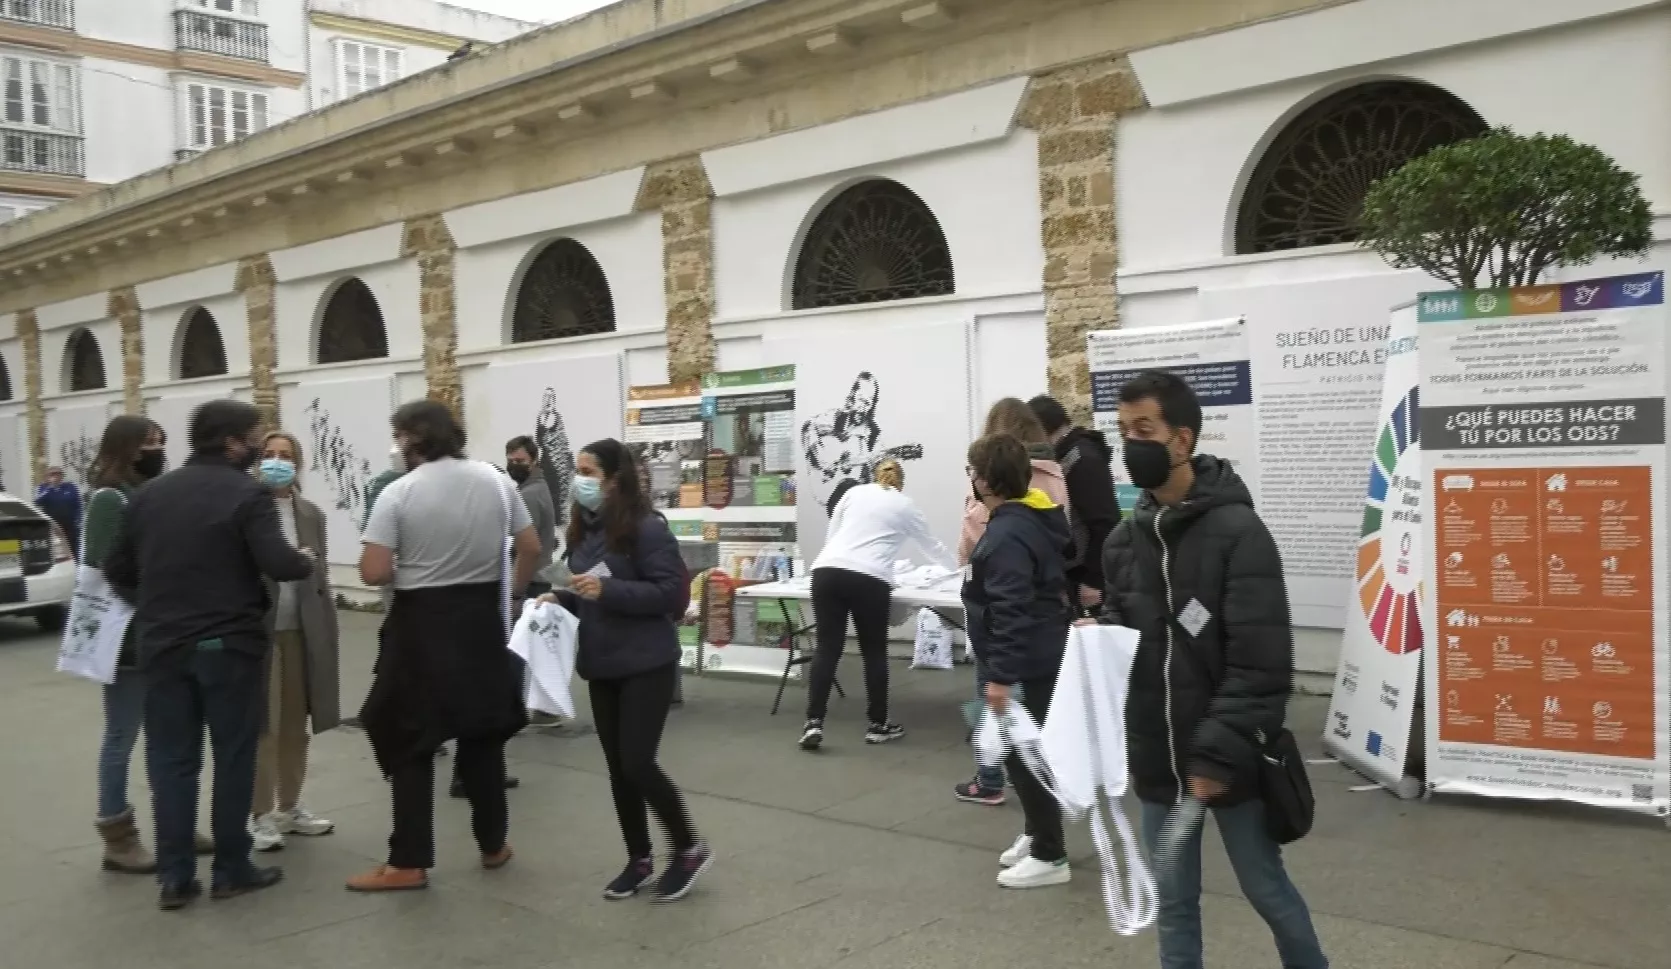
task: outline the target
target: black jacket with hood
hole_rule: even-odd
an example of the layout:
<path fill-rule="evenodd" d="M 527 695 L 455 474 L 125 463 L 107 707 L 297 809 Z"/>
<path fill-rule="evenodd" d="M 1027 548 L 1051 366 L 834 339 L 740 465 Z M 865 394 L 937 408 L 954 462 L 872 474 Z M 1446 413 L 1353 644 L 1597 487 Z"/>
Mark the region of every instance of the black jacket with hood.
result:
<path fill-rule="evenodd" d="M 1226 461 L 1206 454 L 1194 457 L 1195 483 L 1181 503 L 1164 508 L 1145 492 L 1132 514 L 1110 534 L 1103 556 L 1107 584 L 1101 621 L 1139 630 L 1141 639 L 1130 682 L 1127 719 L 1130 768 L 1138 797 L 1152 803 L 1174 803 L 1186 778 L 1193 775 L 1219 780 L 1230 788 L 1214 806 L 1229 806 L 1257 796 L 1258 733 L 1270 734 L 1282 726 L 1292 685 L 1293 652 L 1289 605 L 1278 548 L 1254 508 L 1249 490 Z"/>
<path fill-rule="evenodd" d="M 1111 473 L 1112 449 L 1101 431 L 1072 427 L 1055 445 L 1055 458 L 1062 469 L 1072 510 L 1070 524 L 1074 547 L 1068 561 L 1067 574 L 1071 583 L 1096 589 L 1105 588 L 1101 554 L 1109 534 L 1119 522 L 1121 516 Z"/>
<path fill-rule="evenodd" d="M 1063 568 L 1071 543 L 1065 512 L 1040 490 L 1031 488 L 1022 499 L 1004 502 L 993 511 L 984 532 L 970 556 L 969 577 L 962 589 L 968 635 L 976 657 L 992 682 L 1007 685 L 1034 680 L 1054 679 L 1059 671 L 1071 617 L 1067 606 L 1068 584 Z"/>

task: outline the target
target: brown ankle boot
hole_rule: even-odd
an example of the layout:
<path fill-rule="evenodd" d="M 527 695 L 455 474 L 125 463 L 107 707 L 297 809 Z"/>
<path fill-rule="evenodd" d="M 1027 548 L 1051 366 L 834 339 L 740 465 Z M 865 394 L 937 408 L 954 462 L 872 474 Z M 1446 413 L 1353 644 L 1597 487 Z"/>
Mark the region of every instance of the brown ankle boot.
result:
<path fill-rule="evenodd" d="M 117 817 L 98 821 L 97 827 L 105 845 L 102 866 L 105 871 L 129 874 L 150 874 L 156 872 L 156 863 L 153 855 L 142 847 L 133 811 L 130 809 Z"/>

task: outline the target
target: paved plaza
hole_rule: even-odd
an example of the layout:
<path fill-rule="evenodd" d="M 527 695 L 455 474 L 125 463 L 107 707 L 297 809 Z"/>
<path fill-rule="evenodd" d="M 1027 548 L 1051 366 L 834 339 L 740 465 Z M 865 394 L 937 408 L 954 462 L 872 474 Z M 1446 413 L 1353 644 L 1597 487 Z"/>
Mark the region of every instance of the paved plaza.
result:
<path fill-rule="evenodd" d="M 1066 888 L 1010 893 L 995 887 L 996 855 L 1017 833 L 1020 807 L 986 808 L 953 803 L 949 788 L 970 766 L 955 705 L 965 695 L 969 673 L 895 672 L 895 710 L 911 733 L 897 745 L 865 747 L 859 698 L 833 702 L 829 746 L 816 757 L 794 747 L 800 697 L 793 690 L 781 716 L 769 717 L 771 690 L 764 683 L 689 679 L 663 747 L 663 763 L 683 788 L 718 861 L 692 897 L 675 905 L 604 901 L 598 891 L 623 861 L 598 746 L 584 728 L 518 737 L 509 752 L 524 786 L 511 797 L 515 863 L 497 874 L 478 869 L 463 804 L 447 800 L 438 813 L 440 859 L 430 892 L 365 898 L 341 890 L 345 877 L 381 859 L 388 830 L 388 798 L 361 733 L 342 729 L 317 739 L 308 791 L 309 806 L 338 822 L 338 832 L 270 856 L 286 868 L 286 882 L 270 892 L 170 915 L 158 912 L 151 880 L 102 874 L 91 820 L 100 718 L 97 688 L 52 672 L 55 643 L 25 622 L 0 619 L 0 777 L 0 965 L 12 969 L 224 969 L 493 966 L 592 969 L 919 969 L 1022 966 L 1123 968 L 1155 966 L 1153 934 L 1120 939 L 1107 926 L 1084 828 L 1069 830 L 1077 878 Z M 1363 781 L 1340 768 L 1315 767 L 1319 828 L 1288 854 L 1337 969 L 1665 969 L 1671 949 L 1671 836 L 1656 822 L 1547 807 L 1450 800 L 1403 804 L 1380 792 L 1352 792 Z M 1206 914 L 1209 965 L 1221 969 L 1276 967 L 1267 933 L 1246 904 L 1209 833 Z M 344 613 L 345 706 L 355 706 L 368 681 L 375 617 Z M 1294 721 L 1303 739 L 1318 735 L 1326 703 L 1309 697 L 1296 703 Z M 135 761 L 135 801 L 150 824 L 143 768 Z M 844 684 L 858 688 L 858 662 L 849 659 Z"/>

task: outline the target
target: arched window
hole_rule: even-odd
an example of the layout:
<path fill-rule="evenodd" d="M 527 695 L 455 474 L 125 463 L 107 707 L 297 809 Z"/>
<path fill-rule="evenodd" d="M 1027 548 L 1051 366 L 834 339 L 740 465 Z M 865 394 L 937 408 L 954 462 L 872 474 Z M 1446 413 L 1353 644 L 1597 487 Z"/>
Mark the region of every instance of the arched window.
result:
<path fill-rule="evenodd" d="M 612 295 L 606 278 L 597 261 L 583 245 L 565 237 L 552 242 L 539 252 L 527 269 L 518 292 L 513 312 L 511 340 L 516 343 L 613 332 L 616 326 Z"/>
<path fill-rule="evenodd" d="M 1451 94 L 1430 85 L 1406 81 L 1379 81 L 1351 87 L 1321 100 L 1292 120 L 1264 153 L 1245 190 L 1237 216 L 1236 247 L 1237 254 L 1270 252 L 1357 241 L 1363 200 L 1372 183 L 1434 148 L 1483 134 L 1488 126 L 1472 108 Z"/>
<path fill-rule="evenodd" d="M 0 358 L 0 401 L 9 401 L 13 400 L 13 389 L 8 366 L 3 358 Z"/>
<path fill-rule="evenodd" d="M 831 307 L 947 295 L 954 293 L 953 265 L 944 232 L 928 206 L 908 188 L 890 180 L 878 179 L 855 184 L 832 199 L 813 220 L 796 260 L 791 303 L 793 309 Z"/>
<path fill-rule="evenodd" d="M 216 320 L 205 308 L 197 307 L 186 316 L 180 341 L 178 379 L 190 379 L 223 375 L 228 372 L 225 348 Z"/>
<path fill-rule="evenodd" d="M 318 343 L 317 362 L 323 364 L 382 358 L 389 356 L 384 319 L 375 297 L 368 287 L 357 277 L 350 277 L 339 284 L 326 306 L 322 315 Z"/>
<path fill-rule="evenodd" d="M 85 329 L 78 329 L 70 337 L 66 345 L 63 382 L 63 392 L 73 392 L 105 389 L 107 385 L 105 369 L 101 350 L 91 332 Z"/>

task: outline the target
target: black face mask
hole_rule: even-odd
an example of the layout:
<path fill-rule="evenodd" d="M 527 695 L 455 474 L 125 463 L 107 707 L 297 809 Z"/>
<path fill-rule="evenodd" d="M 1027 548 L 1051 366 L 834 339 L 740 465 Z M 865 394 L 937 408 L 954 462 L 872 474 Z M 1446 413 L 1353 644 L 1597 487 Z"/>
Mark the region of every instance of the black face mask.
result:
<path fill-rule="evenodd" d="M 165 461 L 165 453 L 161 450 L 146 449 L 141 451 L 132 466 L 136 475 L 145 480 L 154 479 L 163 473 Z"/>
<path fill-rule="evenodd" d="M 1124 463 L 1132 485 L 1145 490 L 1152 490 L 1166 484 L 1175 465 L 1167 442 L 1126 438 L 1122 441 Z"/>
<path fill-rule="evenodd" d="M 529 465 L 518 463 L 511 463 L 507 465 L 507 474 L 518 484 L 524 483 L 530 477 L 531 469 Z"/>

